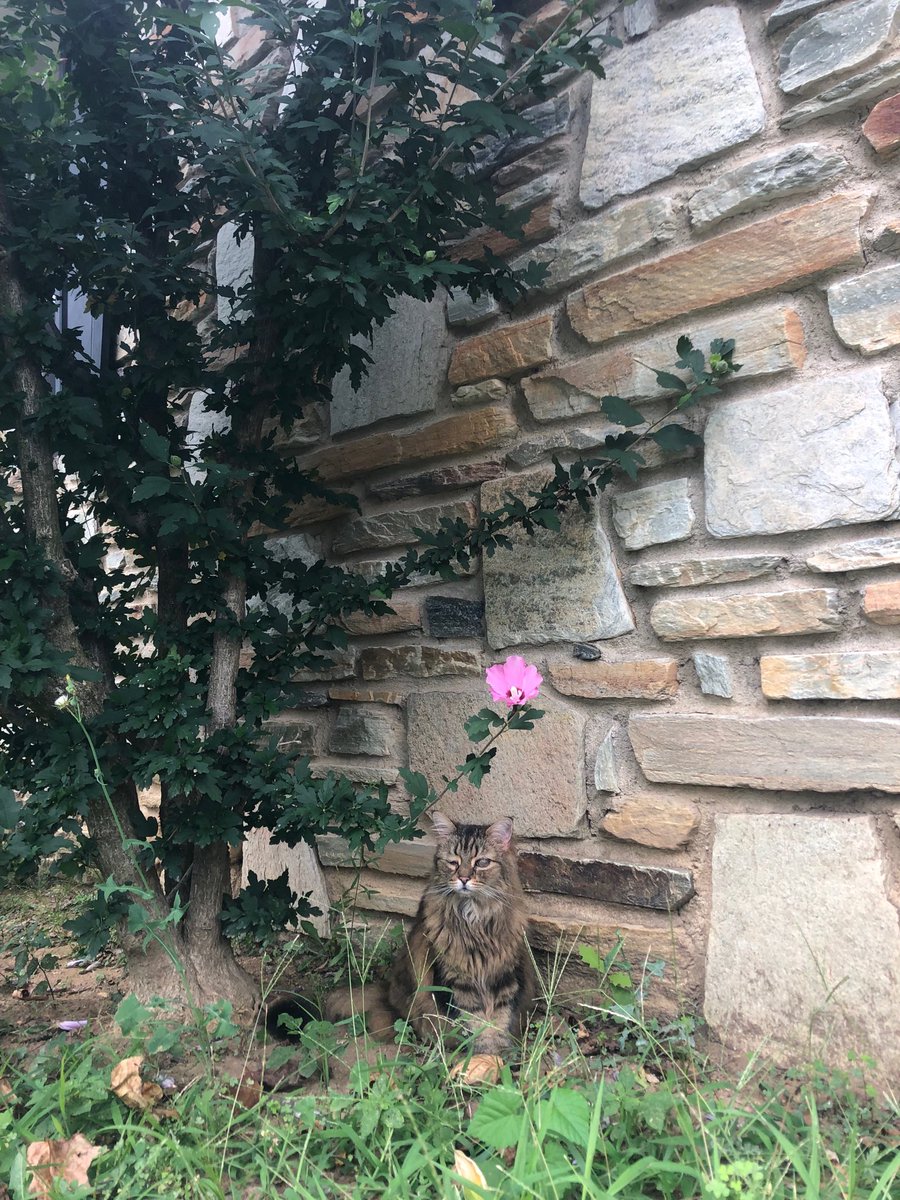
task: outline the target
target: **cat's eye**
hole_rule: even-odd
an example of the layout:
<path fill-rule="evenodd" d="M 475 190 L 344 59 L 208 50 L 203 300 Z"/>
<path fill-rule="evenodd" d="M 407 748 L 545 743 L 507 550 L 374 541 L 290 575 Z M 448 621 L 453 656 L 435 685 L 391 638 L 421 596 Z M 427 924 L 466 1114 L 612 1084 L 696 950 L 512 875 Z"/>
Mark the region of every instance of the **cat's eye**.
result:
<path fill-rule="evenodd" d="M 483 868 L 491 866 L 493 861 L 489 858 L 483 857 L 477 859 L 474 865 L 478 868 Z"/>
<path fill-rule="evenodd" d="M 451 870 L 457 870 L 460 865 L 459 860 L 445 860 L 445 865 Z"/>

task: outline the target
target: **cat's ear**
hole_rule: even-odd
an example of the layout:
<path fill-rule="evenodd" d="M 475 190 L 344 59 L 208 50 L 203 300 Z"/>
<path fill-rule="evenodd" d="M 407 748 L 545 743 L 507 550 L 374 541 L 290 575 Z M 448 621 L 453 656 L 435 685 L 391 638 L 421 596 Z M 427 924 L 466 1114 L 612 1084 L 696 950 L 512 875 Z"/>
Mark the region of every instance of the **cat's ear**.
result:
<path fill-rule="evenodd" d="M 457 827 L 451 820 L 439 812 L 435 811 L 431 813 L 431 818 L 435 832 L 438 838 L 443 841 L 448 840 L 457 833 Z"/>
<path fill-rule="evenodd" d="M 508 850 L 511 843 L 513 831 L 513 818 L 505 817 L 496 821 L 486 829 L 486 838 L 502 852 Z"/>

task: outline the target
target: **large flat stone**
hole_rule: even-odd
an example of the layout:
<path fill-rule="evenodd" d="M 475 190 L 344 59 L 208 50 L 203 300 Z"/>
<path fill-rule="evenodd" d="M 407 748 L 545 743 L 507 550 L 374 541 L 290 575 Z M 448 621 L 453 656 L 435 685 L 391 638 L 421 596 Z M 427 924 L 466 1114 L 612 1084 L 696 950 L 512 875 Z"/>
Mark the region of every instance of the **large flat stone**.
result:
<path fill-rule="evenodd" d="M 547 363 L 552 358 L 552 315 L 542 315 L 471 338 L 456 345 L 450 362 L 449 379 L 454 387 L 494 377 L 504 378 Z"/>
<path fill-rule="evenodd" d="M 513 237 L 493 228 L 482 228 L 464 240 L 456 243 L 447 252 L 453 260 L 467 259 L 481 259 L 487 250 L 498 256 L 507 256 L 520 249 L 523 244 L 547 238 L 559 230 L 561 223 L 559 207 L 554 200 L 548 200 L 533 208 L 522 224 L 522 237 Z"/>
<path fill-rule="evenodd" d="M 681 587 L 736 582 L 774 574 L 775 569 L 786 560 L 776 555 L 755 555 L 714 558 L 706 557 L 668 562 L 642 564 L 630 568 L 627 575 L 630 584 L 642 587 Z"/>
<path fill-rule="evenodd" d="M 647 546 L 683 540 L 689 537 L 693 529 L 695 516 L 691 501 L 688 479 L 680 478 L 618 494 L 613 497 L 612 514 L 615 530 L 628 550 L 637 550 Z"/>
<path fill-rule="evenodd" d="M 812 121 L 862 107 L 900 84 L 900 59 L 890 59 L 867 69 L 835 84 L 808 100 L 796 105 L 781 117 L 779 123 L 782 129 L 788 130 L 800 127 Z"/>
<path fill-rule="evenodd" d="M 831 589 L 803 589 L 783 592 L 741 594 L 723 597 L 673 597 L 658 601 L 651 610 L 650 622 L 658 637 L 667 641 L 698 639 L 824 633 L 840 628 L 842 620 L 839 591 Z"/>
<path fill-rule="evenodd" d="M 705 429 L 706 524 L 717 538 L 784 532 L 882 520 L 895 513 L 900 503 L 900 483 L 894 437 L 887 402 L 882 392 L 880 372 L 875 368 L 861 368 L 755 396 L 752 400 L 730 399 L 714 406 Z"/>
<path fill-rule="evenodd" d="M 738 11 L 713 5 L 672 22 L 634 45 L 608 55 L 604 62 L 607 79 L 593 88 L 589 129 L 582 170 L 581 200 L 588 207 L 600 208 L 617 196 L 629 195 L 745 141 L 761 131 L 766 120 L 763 102 Z M 721 46 L 728 45 L 728 71 L 722 70 Z"/>
<path fill-rule="evenodd" d="M 670 797 L 638 796 L 624 801 L 615 809 L 605 814 L 600 823 L 601 829 L 609 835 L 618 839 L 658 849 L 676 849 L 686 845 L 700 825 L 700 811 L 696 804 Z"/>
<path fill-rule="evenodd" d="M 390 754 L 396 745 L 398 730 L 396 718 L 386 709 L 381 711 L 359 706 L 344 706 L 339 711 L 329 737 L 327 749 L 330 754 L 384 757 Z"/>
<path fill-rule="evenodd" d="M 900 580 L 895 580 L 870 584 L 866 588 L 864 594 L 863 612 L 869 621 L 879 625 L 891 625 L 900 624 Z"/>
<path fill-rule="evenodd" d="M 829 151 L 826 146 L 808 143 L 785 147 L 763 157 L 718 175 L 715 180 L 693 194 L 689 202 L 691 223 L 698 230 L 707 229 L 729 217 L 754 211 L 773 201 L 799 196 L 819 190 L 849 170 L 847 160 L 840 154 Z"/>
<path fill-rule="evenodd" d="M 430 876 L 433 867 L 435 844 L 433 840 L 423 838 L 417 840 L 389 844 L 379 857 L 366 856 L 365 863 L 368 868 L 389 873 L 421 878 Z M 353 852 L 347 840 L 336 835 L 322 835 L 316 842 L 319 860 L 323 867 L 349 867 L 358 865 L 360 861 L 360 851 Z"/>
<path fill-rule="evenodd" d="M 243 888 L 248 885 L 251 870 L 260 880 L 275 880 L 287 870 L 289 886 L 299 895 L 308 895 L 311 903 L 320 911 L 320 916 L 308 918 L 320 933 L 327 936 L 329 929 L 328 911 L 329 901 L 324 878 L 314 850 L 303 842 L 294 847 L 272 841 L 270 831 L 263 829 L 255 829 L 248 831 L 243 844 L 241 883 Z"/>
<path fill-rule="evenodd" d="M 516 417 L 505 407 L 492 406 L 470 410 L 464 410 L 413 431 L 403 433 L 385 432 L 335 444 L 305 457 L 300 464 L 306 469 L 316 469 L 322 478 L 329 480 L 353 478 L 381 468 L 408 464 L 452 454 L 463 454 L 496 447 L 504 443 L 517 428 Z"/>
<path fill-rule="evenodd" d="M 802 17 L 835 1 L 833 0 L 783 0 L 773 11 L 768 18 L 766 27 L 769 34 L 773 33 Z"/>
<path fill-rule="evenodd" d="M 873 817 L 843 815 L 722 814 L 717 817 L 712 862 L 710 933 L 706 961 L 705 1016 L 717 1038 L 754 1052 L 764 1045 L 766 1054 L 807 1063 L 814 1057 L 846 1070 L 849 1053 L 870 1055 L 876 1062 L 876 1076 L 886 1082 L 895 1080 L 900 1070 L 900 1041 L 889 1033 L 897 1027 L 897 981 L 900 976 L 900 928 L 895 897 L 890 896 L 889 866 Z"/>
<path fill-rule="evenodd" d="M 635 714 L 629 722 L 629 733 L 639 765 L 650 781 L 788 791 L 840 792 L 872 788 L 891 793 L 900 793 L 900 720 L 885 718 L 797 716 L 764 717 L 666 714 Z"/>
<path fill-rule="evenodd" d="M 398 297 L 392 300 L 394 315 L 373 332 L 371 345 L 364 343 L 373 360 L 358 391 L 352 391 L 349 368 L 337 376 L 332 384 L 331 433 L 340 433 L 366 426 L 386 418 L 433 411 L 446 386 L 446 372 L 450 357 L 450 341 L 445 322 L 443 296 L 427 302 L 408 297 Z"/>
<path fill-rule="evenodd" d="M 362 613 L 354 613 L 341 618 L 341 625 L 348 632 L 357 636 L 379 636 L 390 633 L 422 629 L 422 618 L 420 601 L 401 596 L 392 596 L 389 602 L 392 612 L 382 615 L 367 616 Z"/>
<path fill-rule="evenodd" d="M 513 549 L 499 549 L 491 556 L 482 556 L 488 644 L 493 648 L 560 641 L 591 641 L 615 637 L 631 631 L 635 626 L 620 581 L 609 541 L 600 524 L 598 500 L 593 500 L 586 513 L 574 506 L 560 517 L 561 531 L 538 529 L 533 536 L 516 529 L 508 532 Z M 508 492 L 524 498 L 547 482 L 547 472 L 537 471 L 483 484 L 481 500 L 482 513 L 496 510 L 506 501 Z"/>
<path fill-rule="evenodd" d="M 499 460 L 488 460 L 479 463 L 455 465 L 435 468 L 427 471 L 388 480 L 367 480 L 366 491 L 378 500 L 393 500 L 439 492 L 446 490 L 466 488 L 503 475 L 505 469 Z"/>
<path fill-rule="evenodd" d="M 481 657 L 479 653 L 470 650 L 438 648 L 417 643 L 397 646 L 369 647 L 360 651 L 358 662 L 362 678 L 367 681 L 376 680 L 397 675 L 407 675 L 418 678 L 480 674 L 481 668 Z"/>
<path fill-rule="evenodd" d="M 570 296 L 567 304 L 570 321 L 577 332 L 589 342 L 597 343 L 733 300 L 743 299 L 787 286 L 794 287 L 826 271 L 863 264 L 859 225 L 868 205 L 862 197 L 839 194 L 756 222 L 741 229 L 725 233 L 647 265 L 634 268 L 585 287 Z M 728 271 L 720 268 L 727 261 Z"/>
<path fill-rule="evenodd" d="M 811 570 L 824 573 L 866 570 L 883 566 L 900 565 L 900 535 L 888 535 L 840 544 L 816 552 L 806 559 L 806 566 Z"/>
<path fill-rule="evenodd" d="M 480 172 L 487 172 L 510 163 L 529 152 L 545 156 L 550 143 L 568 130 L 573 112 L 573 106 L 570 93 L 565 92 L 548 100 L 522 110 L 521 115 L 533 127 L 529 131 L 506 138 L 498 138 L 486 143 L 475 155 L 476 166 Z M 509 186 L 510 175 L 499 173 L 501 186 Z"/>
<path fill-rule="evenodd" d="M 651 399 L 667 394 L 658 384 L 654 370 L 664 369 L 684 377 L 685 373 L 674 371 L 676 336 L 670 333 L 548 368 L 524 379 L 522 385 L 532 415 L 539 421 L 549 421 L 599 411 L 599 400 L 609 393 L 628 399 Z M 693 343 L 705 350 L 716 337 L 733 337 L 736 343 L 736 360 L 742 364 L 740 379 L 761 378 L 802 367 L 806 356 L 802 324 L 795 310 L 782 306 L 774 306 L 749 314 L 731 314 L 714 322 L 691 327 Z"/>
<path fill-rule="evenodd" d="M 548 662 L 549 681 L 556 690 L 564 694 L 592 699 L 633 698 L 660 700 L 674 696 L 678 691 L 677 660 L 669 658 L 658 658 L 611 662 L 597 660 L 585 662 L 568 660 Z"/>
<path fill-rule="evenodd" d="M 900 147 L 900 93 L 887 98 L 876 105 L 863 125 L 863 134 L 877 154 L 887 154 Z"/>
<path fill-rule="evenodd" d="M 412 543 L 418 540 L 414 530 L 418 529 L 430 533 L 436 532 L 444 519 L 465 521 L 468 525 L 473 522 L 476 514 L 472 503 L 460 502 L 437 505 L 416 510 L 386 512 L 371 516 L 354 516 L 335 533 L 332 543 L 332 551 L 336 554 L 346 554 L 358 551 Z"/>
<path fill-rule="evenodd" d="M 876 354 L 900 344 L 900 265 L 892 265 L 868 271 L 859 277 L 839 281 L 829 286 L 827 291 L 829 311 L 838 337 L 845 345 L 866 355 Z"/>
<path fill-rule="evenodd" d="M 763 694 L 770 699 L 814 699 L 818 700 L 891 699 L 900 698 L 900 651 L 872 650 L 868 651 L 842 651 L 797 655 L 763 655 L 760 660 L 760 675 Z"/>
<path fill-rule="evenodd" d="M 524 851 L 519 854 L 519 870 L 526 890 L 557 893 L 587 899 L 674 912 L 683 907 L 695 893 L 691 873 L 680 869 L 647 867 L 604 860 L 575 860 L 557 856 Z"/>
<path fill-rule="evenodd" d="M 583 718 L 578 714 L 542 697 L 539 704 L 546 714 L 530 732 L 510 732 L 499 739 L 491 770 L 478 790 L 465 782 L 441 799 L 441 810 L 453 819 L 465 822 L 487 823 L 512 814 L 519 837 L 583 837 L 587 802 L 583 774 Z M 486 689 L 466 692 L 433 692 L 411 694 L 408 704 L 408 735 L 411 769 L 423 772 L 435 788 L 440 788 L 442 776 L 455 776 L 466 755 L 476 750 L 464 731 L 464 721 L 486 704 Z"/>
<path fill-rule="evenodd" d="M 222 324 L 246 320 L 251 314 L 245 303 L 246 297 L 240 293 L 251 283 L 255 246 L 252 234 L 237 240 L 238 226 L 233 222 L 226 222 L 219 230 L 216 237 L 216 282 L 218 287 L 233 290 L 234 296 L 218 295 L 217 300 L 217 317 Z"/>
<path fill-rule="evenodd" d="M 897 27 L 898 0 L 855 0 L 836 9 L 818 13 L 788 34 L 781 48 L 779 60 L 779 83 L 782 90 L 789 94 L 801 93 L 869 62 L 890 43 Z"/>
<path fill-rule="evenodd" d="M 529 294 L 551 293 L 581 280 L 628 256 L 672 240 L 675 235 L 674 208 L 672 201 L 666 198 L 649 198 L 620 206 L 609 212 L 579 223 L 563 234 L 517 258 L 511 265 L 519 270 L 531 262 L 547 265 L 548 271 L 542 283 L 529 289 Z"/>

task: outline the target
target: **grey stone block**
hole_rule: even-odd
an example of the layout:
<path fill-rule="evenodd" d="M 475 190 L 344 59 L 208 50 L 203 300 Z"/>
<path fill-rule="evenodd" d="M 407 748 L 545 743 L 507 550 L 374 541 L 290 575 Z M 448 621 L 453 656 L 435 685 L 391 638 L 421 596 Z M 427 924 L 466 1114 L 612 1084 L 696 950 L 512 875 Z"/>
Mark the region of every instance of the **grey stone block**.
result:
<path fill-rule="evenodd" d="M 589 130 L 582 171 L 581 202 L 598 209 L 617 196 L 629 195 L 750 139 L 764 128 L 766 113 L 738 11 L 715 5 L 673 21 L 635 45 L 610 54 L 606 61 L 607 80 L 593 87 Z M 722 70 L 722 47 L 727 47 L 728 70 Z"/>
<path fill-rule="evenodd" d="M 726 400 L 713 407 L 705 433 L 706 522 L 711 533 L 718 537 L 745 536 L 758 533 L 774 533 L 883 520 L 895 514 L 900 503 L 900 472 L 895 454 L 895 437 L 878 370 L 869 366 L 751 398 Z"/>

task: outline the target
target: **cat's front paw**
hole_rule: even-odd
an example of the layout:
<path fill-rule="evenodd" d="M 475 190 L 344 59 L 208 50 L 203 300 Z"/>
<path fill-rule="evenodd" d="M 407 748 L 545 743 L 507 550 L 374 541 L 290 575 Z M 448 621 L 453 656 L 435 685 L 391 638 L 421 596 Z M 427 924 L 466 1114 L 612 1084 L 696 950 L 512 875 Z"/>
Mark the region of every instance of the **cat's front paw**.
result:
<path fill-rule="evenodd" d="M 470 1086 L 478 1084 L 494 1084 L 498 1082 L 503 1064 L 503 1059 L 499 1055 L 475 1053 L 469 1060 L 456 1064 L 451 1071 L 451 1077 L 463 1084 Z"/>

